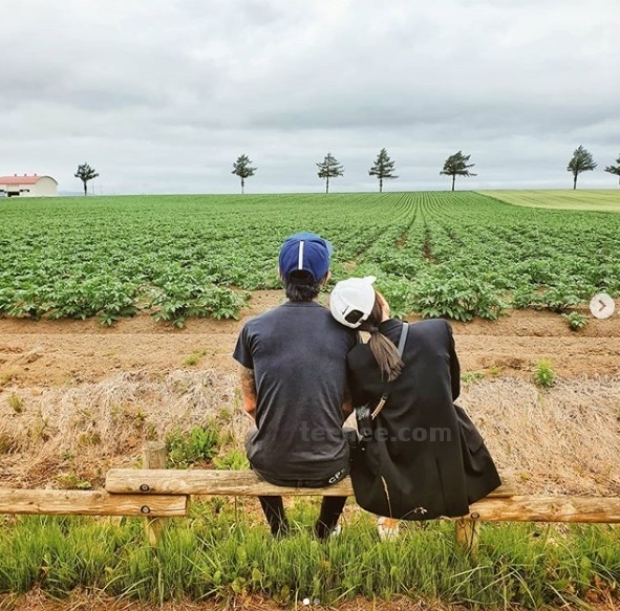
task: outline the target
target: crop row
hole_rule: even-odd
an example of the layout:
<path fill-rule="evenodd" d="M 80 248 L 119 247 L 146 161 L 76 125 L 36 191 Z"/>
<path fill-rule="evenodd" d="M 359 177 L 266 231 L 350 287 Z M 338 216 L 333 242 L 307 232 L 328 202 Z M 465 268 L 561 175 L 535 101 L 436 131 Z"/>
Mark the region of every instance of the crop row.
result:
<path fill-rule="evenodd" d="M 12 202 L 0 205 L 0 316 L 39 318 L 85 318 L 97 315 L 106 324 L 145 308 L 156 318 L 182 326 L 186 316 L 236 317 L 252 290 L 279 288 L 276 266 L 277 253 L 283 237 L 301 230 L 315 231 L 334 243 L 334 280 L 353 274 L 374 274 L 398 314 L 415 311 L 427 316 L 446 316 L 467 321 L 475 316 L 495 319 L 507 306 L 544 308 L 565 312 L 602 289 L 616 296 L 620 294 L 620 214 L 547 210 L 512 206 L 475 193 L 400 193 L 372 194 L 237 196 L 154 196 Z"/>

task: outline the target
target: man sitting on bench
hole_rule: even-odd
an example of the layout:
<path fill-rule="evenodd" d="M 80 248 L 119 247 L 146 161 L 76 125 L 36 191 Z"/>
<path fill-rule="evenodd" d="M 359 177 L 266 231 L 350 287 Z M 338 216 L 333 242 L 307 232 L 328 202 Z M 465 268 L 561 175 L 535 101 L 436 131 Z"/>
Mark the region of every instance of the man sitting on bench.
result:
<path fill-rule="evenodd" d="M 314 234 L 301 232 L 286 239 L 279 253 L 279 272 L 289 301 L 248 321 L 241 331 L 233 356 L 241 364 L 241 384 L 244 408 L 255 420 L 256 428 L 249 433 L 246 445 L 248 459 L 255 473 L 274 485 L 300 487 L 321 487 L 336 483 L 349 474 L 349 446 L 342 426 L 351 409 L 347 388 L 346 355 L 357 342 L 357 333 L 338 324 L 327 309 L 317 302 L 318 294 L 329 278 L 331 243 Z M 335 529 L 347 497 L 323 497 L 319 518 L 315 525 L 315 535 L 324 540 Z M 286 534 L 288 527 L 281 496 L 261 496 L 260 502 L 274 537 Z"/>

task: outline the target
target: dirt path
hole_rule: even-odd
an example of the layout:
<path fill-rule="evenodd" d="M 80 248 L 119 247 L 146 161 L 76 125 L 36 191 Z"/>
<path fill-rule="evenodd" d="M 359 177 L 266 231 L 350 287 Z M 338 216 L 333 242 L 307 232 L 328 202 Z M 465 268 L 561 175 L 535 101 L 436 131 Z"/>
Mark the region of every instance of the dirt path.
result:
<path fill-rule="evenodd" d="M 38 321 L 0 319 L 0 388 L 61 386 L 100 381 L 116 371 L 145 371 L 159 373 L 192 366 L 186 364 L 188 357 L 195 356 L 202 366 L 227 373 L 235 371 L 236 365 L 231 356 L 239 330 L 246 318 L 275 305 L 283 298 L 280 292 L 266 291 L 254 293 L 251 308 L 245 311 L 240 321 L 189 320 L 185 329 L 175 329 L 156 322 L 144 314 L 132 319 L 121 320 L 111 328 L 104 328 L 95 321 Z M 557 374 L 564 377 L 589 376 L 620 373 L 620 315 L 601 322 L 591 317 L 585 329 L 576 333 L 571 331 L 563 317 L 545 312 L 515 311 L 498 321 L 475 321 L 471 323 L 453 323 L 458 352 L 463 371 L 491 371 L 495 374 L 529 376 L 534 365 L 540 358 L 550 358 Z"/>

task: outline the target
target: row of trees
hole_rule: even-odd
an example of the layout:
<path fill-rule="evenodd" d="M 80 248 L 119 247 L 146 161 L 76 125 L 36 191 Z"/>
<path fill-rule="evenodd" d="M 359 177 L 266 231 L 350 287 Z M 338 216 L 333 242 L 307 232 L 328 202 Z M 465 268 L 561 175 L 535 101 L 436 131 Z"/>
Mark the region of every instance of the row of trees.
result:
<path fill-rule="evenodd" d="M 440 174 L 452 176 L 452 192 L 454 189 L 456 176 L 477 176 L 468 170 L 476 164 L 468 164 L 471 155 L 465 155 L 461 151 L 448 157 Z M 395 162 L 391 160 L 385 147 L 379 153 L 373 165 L 369 171 L 369 176 L 375 176 L 379 181 L 379 192 L 382 192 L 383 181 L 398 178 L 394 173 Z M 336 178 L 344 175 L 344 167 L 329 151 L 323 161 L 316 164 L 318 168 L 317 176 L 325 181 L 326 193 L 329 193 L 329 183 L 331 178 Z M 251 166 L 252 162 L 246 154 L 239 157 L 233 165 L 233 169 L 231 173 L 237 175 L 241 181 L 241 190 L 244 194 L 245 179 L 253 176 L 257 168 Z"/>
<path fill-rule="evenodd" d="M 379 191 L 382 192 L 383 184 L 383 180 L 395 179 L 399 177 L 394 174 L 394 168 L 395 162 L 390 159 L 385 148 L 383 148 L 378 155 L 373 165 L 369 171 L 369 175 L 377 177 L 379 181 Z M 344 175 L 344 167 L 328 152 L 323 161 L 316 164 L 318 168 L 317 174 L 319 178 L 326 180 L 326 193 L 329 192 L 329 179 Z"/>
<path fill-rule="evenodd" d="M 452 176 L 451 191 L 455 190 L 455 181 L 457 176 L 468 177 L 477 175 L 469 170 L 476 164 L 469 163 L 471 155 L 464 155 L 461 150 L 446 159 L 440 175 Z M 573 188 L 576 189 L 578 176 L 583 172 L 594 170 L 598 164 L 594 161 L 591 153 L 581 145 L 575 151 L 566 169 L 573 174 Z M 386 149 L 382 148 L 369 172 L 369 176 L 375 176 L 379 181 L 379 192 L 382 192 L 383 181 L 398 178 L 394 173 L 395 162 L 390 159 Z M 318 168 L 317 176 L 325 180 L 326 188 L 326 193 L 329 193 L 329 184 L 330 178 L 336 178 L 344 175 L 344 168 L 329 151 L 323 161 L 316 164 Z M 239 156 L 233 166 L 232 174 L 239 176 L 241 183 L 241 192 L 244 194 L 245 180 L 255 174 L 257 168 L 252 166 L 252 162 L 246 154 Z M 84 195 L 87 195 L 87 183 L 100 175 L 87 163 L 79 165 L 75 176 L 83 182 Z M 614 165 L 607 166 L 604 171 L 618 176 L 620 186 L 620 154 Z"/>
<path fill-rule="evenodd" d="M 576 190 L 578 175 L 586 171 L 591 171 L 595 169 L 598 164 L 594 162 L 592 154 L 586 149 L 580 145 L 574 152 L 572 157 L 567 166 L 567 170 L 573 174 L 573 189 Z M 604 171 L 610 173 L 619 177 L 619 186 L 620 184 L 620 156 L 615 160 L 616 166 L 612 165 L 606 167 Z"/>
<path fill-rule="evenodd" d="M 471 155 L 464 155 L 461 150 L 446 159 L 440 175 L 452 176 L 451 191 L 455 189 L 456 176 L 469 177 L 478 175 L 470 171 L 475 164 L 469 162 Z M 573 175 L 573 188 L 576 189 L 578 175 L 584 172 L 594 170 L 597 166 L 590 152 L 586 150 L 583 146 L 579 146 L 574 152 L 567 168 Z M 369 172 L 369 176 L 376 176 L 379 181 L 379 191 L 382 192 L 383 180 L 399 178 L 394 173 L 395 162 L 390 159 L 385 148 L 382 148 Z M 329 191 L 329 182 L 331 178 L 336 178 L 344 175 L 344 167 L 329 151 L 323 161 L 316 164 L 318 168 L 317 176 L 325 181 L 327 194 Z M 246 155 L 241 155 L 233 165 L 233 173 L 241 178 L 242 194 L 244 190 L 245 179 L 253 175 L 257 168 L 251 166 L 251 162 Z M 614 165 L 607 166 L 604 171 L 618 176 L 620 186 L 620 155 Z"/>

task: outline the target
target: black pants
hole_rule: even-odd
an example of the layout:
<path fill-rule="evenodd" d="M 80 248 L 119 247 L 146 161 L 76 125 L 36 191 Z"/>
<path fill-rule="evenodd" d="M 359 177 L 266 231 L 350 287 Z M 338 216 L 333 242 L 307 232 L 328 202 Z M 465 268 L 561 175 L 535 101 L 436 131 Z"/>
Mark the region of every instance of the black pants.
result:
<path fill-rule="evenodd" d="M 322 500 L 319 517 L 315 525 L 315 533 L 319 539 L 326 539 L 334 529 L 343 510 L 347 497 L 329 497 L 325 496 Z M 282 496 L 259 496 L 260 504 L 269 524 L 273 536 L 281 536 L 287 534 L 288 526 L 283 504 Z M 275 480 L 269 478 L 270 483 L 287 487 L 316 488 L 325 487 L 344 479 L 348 473 L 348 469 L 343 469 L 327 480 Z M 257 471 L 258 475 L 262 475 Z"/>
<path fill-rule="evenodd" d="M 315 533 L 319 539 L 326 539 L 336 526 L 345 504 L 347 497 L 323 497 L 319 517 L 315 525 Z M 264 513 L 270 526 L 271 531 L 274 536 L 285 535 L 288 529 L 288 525 L 281 496 L 259 496 L 259 500 Z M 289 487 L 316 488 L 325 487 L 343 480 L 348 474 L 349 468 L 348 466 L 325 480 L 278 480 L 271 477 L 265 478 L 260 472 L 255 470 L 257 474 L 275 485 Z M 354 428 L 344 427 L 343 431 L 350 449 L 352 450 L 358 445 L 358 435 Z"/>
<path fill-rule="evenodd" d="M 347 497 L 323 497 L 320 513 L 319 517 L 315 525 L 315 533 L 319 539 L 326 539 L 335 528 L 339 518 L 342 513 Z M 281 496 L 261 496 L 259 499 L 264 513 L 269 523 L 272 534 L 277 537 L 286 535 L 288 531 L 288 522 L 285 515 L 282 498 Z"/>

